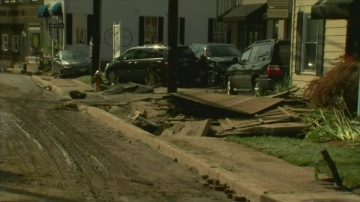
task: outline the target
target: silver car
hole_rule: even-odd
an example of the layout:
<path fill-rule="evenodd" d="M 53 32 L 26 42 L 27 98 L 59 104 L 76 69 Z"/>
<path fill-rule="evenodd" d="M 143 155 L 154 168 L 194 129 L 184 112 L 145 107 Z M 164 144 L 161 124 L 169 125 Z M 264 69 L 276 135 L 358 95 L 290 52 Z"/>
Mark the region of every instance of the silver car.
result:
<path fill-rule="evenodd" d="M 91 67 L 92 65 L 91 60 L 88 53 L 80 50 L 66 50 L 62 51 L 59 51 L 58 53 L 52 61 L 52 72 L 60 77 L 82 74 L 89 74 L 91 71 Z"/>

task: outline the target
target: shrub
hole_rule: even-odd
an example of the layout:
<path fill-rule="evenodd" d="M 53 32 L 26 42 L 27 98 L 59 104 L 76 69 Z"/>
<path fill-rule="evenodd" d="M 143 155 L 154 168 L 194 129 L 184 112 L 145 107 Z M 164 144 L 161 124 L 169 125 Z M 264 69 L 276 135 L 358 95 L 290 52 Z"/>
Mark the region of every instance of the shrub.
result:
<path fill-rule="evenodd" d="M 343 56 L 340 57 L 338 62 L 334 63 L 334 67 L 326 74 L 324 76 L 314 80 L 310 82 L 306 89 L 305 88 L 304 94 L 309 100 L 311 104 L 321 107 L 334 107 L 339 97 L 343 97 L 348 109 L 353 113 L 356 109 L 357 105 L 358 83 L 358 79 L 359 61 L 353 58 Z"/>

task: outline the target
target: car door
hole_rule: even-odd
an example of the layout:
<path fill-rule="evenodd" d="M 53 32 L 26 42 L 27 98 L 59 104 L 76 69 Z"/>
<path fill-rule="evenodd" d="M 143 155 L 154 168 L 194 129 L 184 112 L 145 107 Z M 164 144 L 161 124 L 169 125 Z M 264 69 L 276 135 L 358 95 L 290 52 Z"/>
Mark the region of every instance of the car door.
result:
<path fill-rule="evenodd" d="M 138 56 L 139 49 L 131 49 L 124 53 L 119 59 L 119 63 L 118 74 L 120 78 L 121 81 L 138 81 L 136 74 L 137 71 L 135 67 L 137 64 Z"/>

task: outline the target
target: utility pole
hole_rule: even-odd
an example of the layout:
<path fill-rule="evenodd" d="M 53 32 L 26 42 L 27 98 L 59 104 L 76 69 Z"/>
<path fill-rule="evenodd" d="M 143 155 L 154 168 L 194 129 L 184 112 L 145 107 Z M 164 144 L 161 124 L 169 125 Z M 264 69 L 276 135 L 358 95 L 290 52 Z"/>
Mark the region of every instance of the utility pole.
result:
<path fill-rule="evenodd" d="M 168 43 L 169 47 L 168 62 L 168 73 L 167 82 L 168 88 L 167 92 L 170 93 L 176 93 L 177 91 L 177 75 L 176 77 L 177 69 L 177 56 L 176 56 L 178 41 L 178 0 L 168 0 Z"/>
<path fill-rule="evenodd" d="M 97 70 L 99 69 L 100 65 L 100 45 L 101 25 L 101 0 L 93 0 L 93 31 L 92 29 L 93 35 L 93 39 L 92 58 L 91 81 L 91 83 L 94 83 L 93 78 L 94 75 Z"/>

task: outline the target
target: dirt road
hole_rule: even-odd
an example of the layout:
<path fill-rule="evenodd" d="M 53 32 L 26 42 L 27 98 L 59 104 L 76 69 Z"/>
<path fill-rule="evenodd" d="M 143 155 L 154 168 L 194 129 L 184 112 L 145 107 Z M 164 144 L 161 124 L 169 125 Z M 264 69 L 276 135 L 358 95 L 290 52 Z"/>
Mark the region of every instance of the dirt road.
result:
<path fill-rule="evenodd" d="M 66 105 L 52 94 L 35 86 L 27 76 L 0 74 L 0 201 L 125 201 L 205 201 L 230 201 L 223 192 L 217 192 L 204 187 L 199 183 L 200 178 L 195 171 L 160 155 L 140 142 L 129 140 L 120 133 L 100 125 L 91 118 Z"/>

